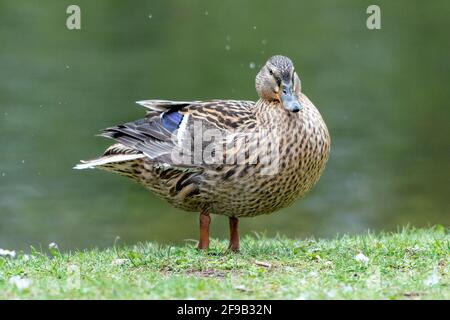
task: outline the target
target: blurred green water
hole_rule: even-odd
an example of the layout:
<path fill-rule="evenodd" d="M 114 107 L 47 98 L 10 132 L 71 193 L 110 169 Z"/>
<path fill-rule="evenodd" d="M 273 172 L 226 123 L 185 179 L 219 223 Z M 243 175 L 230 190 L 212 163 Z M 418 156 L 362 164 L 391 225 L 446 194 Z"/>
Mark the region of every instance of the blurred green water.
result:
<path fill-rule="evenodd" d="M 316 236 L 332 237 L 338 233 L 353 233 L 368 230 L 392 230 L 401 225 L 425 226 L 431 224 L 449 225 L 449 115 L 450 45 L 447 34 L 450 27 L 450 1 L 436 1 L 427 5 L 413 5 L 408 1 L 378 1 L 382 11 L 382 30 L 370 31 L 366 28 L 366 9 L 370 1 L 263 2 L 259 1 L 75 1 L 81 7 L 82 31 L 68 31 L 65 25 L 66 9 L 73 1 L 0 1 L 0 247 L 21 249 L 55 241 L 64 249 L 112 245 L 117 235 L 124 244 L 148 240 L 175 243 L 197 238 L 197 216 L 176 210 L 127 179 L 100 171 L 76 171 L 71 168 L 80 159 L 97 156 L 110 142 L 94 136 L 101 128 L 142 117 L 144 113 L 133 101 L 154 98 L 189 100 L 218 98 L 255 99 L 254 78 L 258 68 L 271 55 L 280 53 L 291 57 L 302 79 L 304 91 L 320 110 L 329 127 L 333 139 L 331 156 L 326 172 L 317 186 L 308 197 L 275 214 L 242 221 L 242 233 L 256 232 L 278 233 L 293 237 Z M 227 237 L 227 221 L 222 217 L 213 217 L 212 236 Z"/>

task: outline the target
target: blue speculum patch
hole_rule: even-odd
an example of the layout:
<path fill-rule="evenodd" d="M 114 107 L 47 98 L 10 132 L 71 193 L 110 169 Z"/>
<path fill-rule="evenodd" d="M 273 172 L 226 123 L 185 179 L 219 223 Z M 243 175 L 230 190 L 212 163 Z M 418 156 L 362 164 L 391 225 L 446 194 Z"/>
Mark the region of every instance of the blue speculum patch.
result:
<path fill-rule="evenodd" d="M 162 125 L 168 130 L 172 132 L 176 130 L 179 126 L 183 118 L 183 115 L 177 111 L 169 111 L 162 114 Z"/>

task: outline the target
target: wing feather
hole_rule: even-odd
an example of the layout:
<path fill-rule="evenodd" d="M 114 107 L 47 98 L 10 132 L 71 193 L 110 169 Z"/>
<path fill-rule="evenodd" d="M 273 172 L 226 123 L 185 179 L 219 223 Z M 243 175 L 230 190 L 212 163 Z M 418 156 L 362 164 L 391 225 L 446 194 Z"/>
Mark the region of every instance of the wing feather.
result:
<path fill-rule="evenodd" d="M 174 151 L 184 150 L 187 143 L 193 136 L 194 125 L 195 121 L 201 121 L 206 128 L 215 128 L 226 134 L 244 124 L 253 121 L 253 114 L 251 110 L 255 102 L 247 101 L 232 100 L 192 101 L 146 100 L 136 102 L 150 110 L 145 118 L 102 130 L 101 136 L 113 139 L 127 147 L 142 153 L 156 162 L 160 162 L 176 166 L 189 166 L 194 164 L 184 163 L 175 163 L 172 155 Z"/>

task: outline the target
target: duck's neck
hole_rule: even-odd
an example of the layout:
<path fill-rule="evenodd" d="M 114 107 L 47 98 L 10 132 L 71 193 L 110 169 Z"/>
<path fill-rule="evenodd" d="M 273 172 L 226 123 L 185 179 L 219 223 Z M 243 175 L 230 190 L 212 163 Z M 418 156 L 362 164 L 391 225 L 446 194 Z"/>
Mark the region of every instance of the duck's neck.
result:
<path fill-rule="evenodd" d="M 263 99 L 259 99 L 256 103 L 253 109 L 255 116 L 262 126 L 272 126 L 285 125 L 291 122 L 298 122 L 299 119 L 298 114 L 287 111 L 280 102 L 276 101 L 268 101 Z"/>

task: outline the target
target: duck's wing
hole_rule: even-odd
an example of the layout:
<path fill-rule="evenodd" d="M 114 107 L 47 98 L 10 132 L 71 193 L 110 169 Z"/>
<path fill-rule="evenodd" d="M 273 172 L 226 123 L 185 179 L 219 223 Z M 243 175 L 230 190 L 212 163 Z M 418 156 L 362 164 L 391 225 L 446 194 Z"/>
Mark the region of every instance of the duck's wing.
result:
<path fill-rule="evenodd" d="M 212 130 L 215 139 L 218 135 L 226 136 L 242 127 L 253 127 L 255 119 L 251 110 L 254 105 L 253 101 L 230 100 L 190 101 L 147 100 L 137 102 L 148 109 L 147 116 L 143 119 L 108 128 L 103 131 L 100 135 L 115 140 L 128 149 L 144 155 L 157 163 L 180 167 L 200 167 L 204 165 L 203 160 L 198 161 L 198 156 L 202 156 L 204 150 L 212 141 L 204 141 L 202 134 L 207 130 Z"/>

